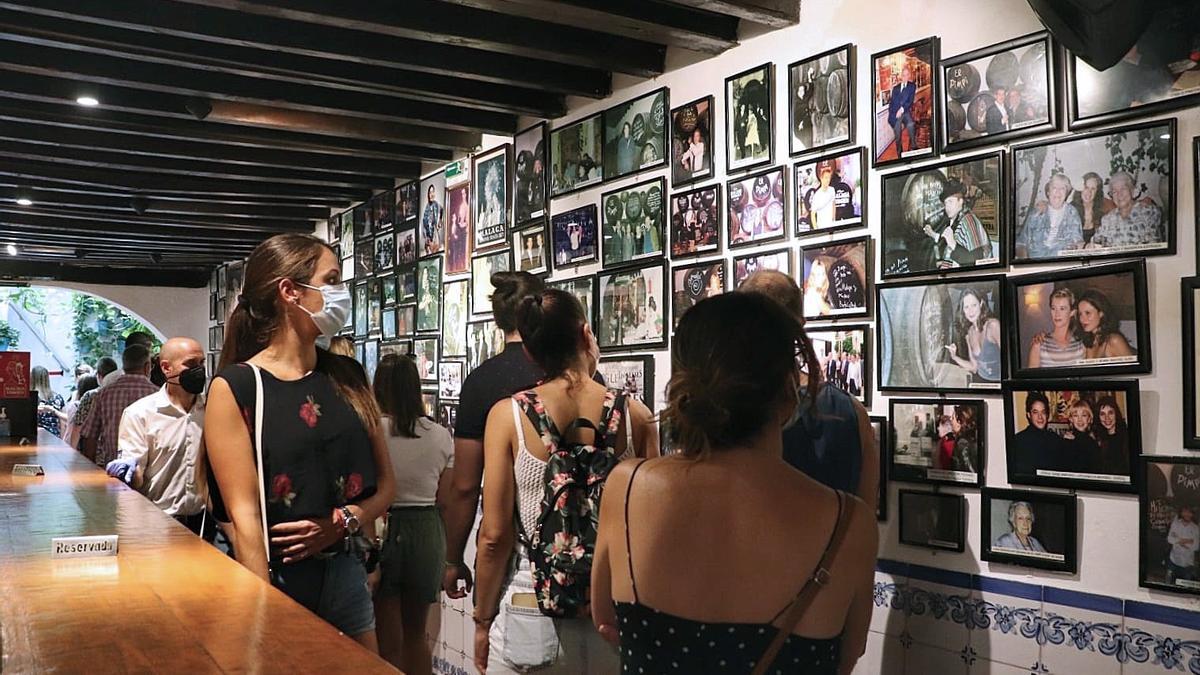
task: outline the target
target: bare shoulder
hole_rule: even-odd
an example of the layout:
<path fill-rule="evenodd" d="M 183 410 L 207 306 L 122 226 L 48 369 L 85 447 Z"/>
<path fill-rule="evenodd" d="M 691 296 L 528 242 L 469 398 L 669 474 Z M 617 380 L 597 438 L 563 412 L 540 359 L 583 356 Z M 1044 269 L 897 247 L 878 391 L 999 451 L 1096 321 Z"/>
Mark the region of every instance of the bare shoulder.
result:
<path fill-rule="evenodd" d="M 861 498 L 845 492 L 845 503 L 844 508 L 848 510 L 846 532 L 842 549 L 857 555 L 865 552 L 869 552 L 872 564 L 877 553 L 878 543 L 878 527 L 873 510 Z"/>
<path fill-rule="evenodd" d="M 509 431 L 513 429 L 512 398 L 506 397 L 496 402 L 489 411 L 488 417 L 484 428 L 489 431 L 493 429 Z"/>

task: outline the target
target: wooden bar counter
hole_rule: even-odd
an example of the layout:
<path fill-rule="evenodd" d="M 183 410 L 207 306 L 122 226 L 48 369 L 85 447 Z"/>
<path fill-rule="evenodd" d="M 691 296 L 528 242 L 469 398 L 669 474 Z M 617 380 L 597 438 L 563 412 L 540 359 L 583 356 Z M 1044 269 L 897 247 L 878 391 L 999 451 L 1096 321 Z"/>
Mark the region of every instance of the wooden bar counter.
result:
<path fill-rule="evenodd" d="M 0 444 L 0 672 L 6 673 L 348 673 L 396 672 L 390 666 L 184 528 L 132 489 L 113 478 L 43 429 L 36 445 Z M 119 534 L 119 551 L 117 557 L 51 559 L 52 537 Z M 42 464 L 47 475 L 36 477 L 12 476 L 12 465 L 18 463 Z"/>

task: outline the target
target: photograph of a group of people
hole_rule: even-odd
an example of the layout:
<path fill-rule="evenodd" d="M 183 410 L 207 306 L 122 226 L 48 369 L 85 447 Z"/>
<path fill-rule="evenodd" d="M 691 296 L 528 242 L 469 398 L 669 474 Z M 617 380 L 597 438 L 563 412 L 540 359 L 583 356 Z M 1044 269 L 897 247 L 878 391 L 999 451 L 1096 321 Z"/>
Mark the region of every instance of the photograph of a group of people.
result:
<path fill-rule="evenodd" d="M 975 57 L 968 55 L 944 65 L 947 145 L 1041 125 L 1050 122 L 1049 88 L 1047 44 L 1044 35 L 1036 35 L 1006 49 L 985 48 L 987 52 Z"/>
<path fill-rule="evenodd" d="M 912 399 L 892 399 L 890 414 L 892 429 L 892 458 L 890 475 L 897 480 L 911 480 L 956 483 L 978 485 L 982 474 L 983 422 L 983 402 L 944 399 L 939 401 Z"/>
<path fill-rule="evenodd" d="M 1076 505 L 1074 495 L 1026 491 L 984 488 L 981 498 L 983 509 L 983 535 L 984 549 L 981 557 L 986 561 L 1005 562 L 1075 571 L 1076 562 L 1075 557 L 1076 539 L 1075 535 Z"/>
<path fill-rule="evenodd" d="M 826 382 L 833 384 L 867 404 L 869 400 L 870 389 L 868 376 L 870 363 L 867 351 L 866 326 L 861 326 L 822 328 L 813 327 L 806 330 Z"/>
<path fill-rule="evenodd" d="M 822 245 L 802 248 L 803 312 L 805 318 L 866 315 L 868 308 L 870 269 L 869 237 L 848 240 L 838 240 Z"/>
<path fill-rule="evenodd" d="M 668 114 L 667 103 L 667 90 L 664 88 L 606 110 L 604 116 L 603 176 L 606 181 L 662 163 L 665 157 L 666 139 L 665 134 Z"/>
<path fill-rule="evenodd" d="M 661 264 L 640 269 L 599 275 L 599 290 L 600 300 L 597 338 L 600 348 L 614 348 L 657 344 L 665 342 L 664 311 L 664 269 Z"/>
<path fill-rule="evenodd" d="M 786 178 L 783 167 L 778 167 L 728 182 L 726 192 L 728 200 L 728 241 L 730 247 L 785 238 L 786 234 L 785 199 L 784 195 Z"/>
<path fill-rule="evenodd" d="M 801 235 L 861 224 L 863 217 L 862 192 L 863 173 L 862 168 L 863 150 L 857 149 L 842 154 L 808 162 L 799 163 L 794 166 L 796 221 L 796 234 Z"/>
<path fill-rule="evenodd" d="M 1174 119 L 1132 127 L 1013 148 L 1015 222 L 1014 261 L 1055 259 L 1067 256 L 1091 257 L 1170 248 L 1173 239 L 1174 153 Z"/>
<path fill-rule="evenodd" d="M 1144 493 L 1141 500 L 1142 564 L 1143 585 L 1200 593 L 1200 457 L 1155 457 L 1145 460 Z"/>
<path fill-rule="evenodd" d="M 553 215 L 551 219 L 551 227 L 556 267 L 560 268 L 596 260 L 597 216 L 597 208 L 593 203 L 567 212 Z"/>
<path fill-rule="evenodd" d="M 550 137 L 551 151 L 551 196 L 559 196 L 601 182 L 603 178 L 603 168 L 598 158 L 602 158 L 602 115 L 598 113 L 568 126 L 553 130 Z"/>
<path fill-rule="evenodd" d="M 602 195 L 602 253 L 604 266 L 616 265 L 637 259 L 661 255 L 663 251 L 665 179 L 660 178 Z"/>
<path fill-rule="evenodd" d="M 672 149 L 671 173 L 673 186 L 684 185 L 712 175 L 712 147 L 711 138 L 713 97 L 709 96 L 673 109 L 671 113 Z"/>
<path fill-rule="evenodd" d="M 672 199 L 670 222 L 671 253 L 673 257 L 684 256 L 719 250 L 720 244 L 720 202 L 718 186 L 713 185 L 675 195 Z"/>

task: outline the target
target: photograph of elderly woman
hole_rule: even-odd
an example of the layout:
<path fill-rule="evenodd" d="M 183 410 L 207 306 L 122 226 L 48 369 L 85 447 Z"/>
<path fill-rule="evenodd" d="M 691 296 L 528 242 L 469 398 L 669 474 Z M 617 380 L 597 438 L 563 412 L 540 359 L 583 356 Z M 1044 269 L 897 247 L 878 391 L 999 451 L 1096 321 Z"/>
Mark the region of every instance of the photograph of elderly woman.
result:
<path fill-rule="evenodd" d="M 1034 557 L 1060 562 L 1066 560 L 1064 529 L 1065 509 L 1060 505 L 1039 502 L 1036 493 L 1029 493 L 1029 499 L 990 499 L 991 540 L 988 544 L 990 552 L 1025 557 Z"/>
<path fill-rule="evenodd" d="M 1200 595 L 1200 457 L 1149 456 L 1145 460 L 1142 493 L 1140 503 L 1140 526 L 1141 586 L 1157 588 Z"/>

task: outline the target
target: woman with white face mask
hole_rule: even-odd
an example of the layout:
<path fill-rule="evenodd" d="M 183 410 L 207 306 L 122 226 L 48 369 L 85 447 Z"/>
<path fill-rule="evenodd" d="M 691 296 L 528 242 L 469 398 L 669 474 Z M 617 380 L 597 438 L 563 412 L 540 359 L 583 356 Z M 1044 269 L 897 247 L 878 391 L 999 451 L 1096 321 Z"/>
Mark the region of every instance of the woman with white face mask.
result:
<path fill-rule="evenodd" d="M 345 325 L 351 310 L 351 297 L 340 277 L 340 263 L 327 243 L 308 235 L 283 233 L 260 244 L 247 259 L 243 288 L 226 326 L 219 371 L 210 388 L 204 427 L 214 514 L 224 526 L 239 562 L 368 648 L 377 651 L 374 616 L 367 580 L 374 521 L 390 506 L 395 490 L 393 471 L 379 425 L 380 411 L 360 366 L 351 359 L 327 352 L 323 347 Z"/>

